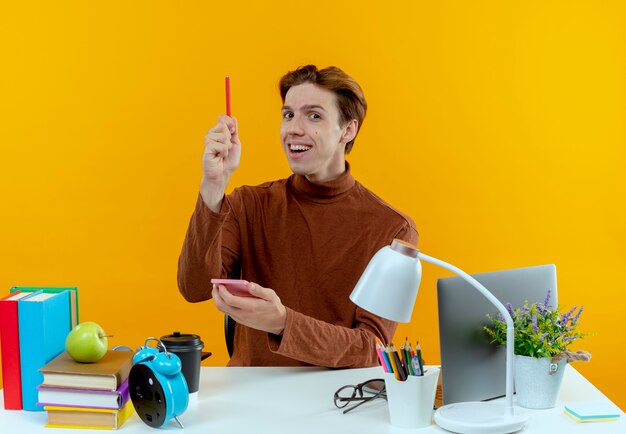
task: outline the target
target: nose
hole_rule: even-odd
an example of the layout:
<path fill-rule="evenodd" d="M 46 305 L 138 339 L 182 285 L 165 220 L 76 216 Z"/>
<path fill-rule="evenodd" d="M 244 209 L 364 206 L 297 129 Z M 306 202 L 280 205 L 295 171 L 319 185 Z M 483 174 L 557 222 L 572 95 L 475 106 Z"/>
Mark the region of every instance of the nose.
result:
<path fill-rule="evenodd" d="M 305 133 L 304 132 L 302 121 L 302 117 L 297 115 L 296 114 L 293 118 L 286 122 L 285 131 L 288 135 L 301 136 Z"/>

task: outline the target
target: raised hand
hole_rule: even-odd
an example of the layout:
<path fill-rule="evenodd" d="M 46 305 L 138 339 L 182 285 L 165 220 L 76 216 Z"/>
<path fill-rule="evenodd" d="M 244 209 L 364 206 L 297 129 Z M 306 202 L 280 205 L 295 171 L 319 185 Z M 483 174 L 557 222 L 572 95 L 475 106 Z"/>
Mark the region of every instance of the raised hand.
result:
<path fill-rule="evenodd" d="M 239 165 L 241 154 L 241 143 L 239 139 L 237 118 L 221 115 L 216 123 L 207 133 L 204 140 L 205 147 L 202 161 L 203 169 L 203 178 L 200 192 L 206 205 L 215 212 L 219 211 L 226 187 L 231 175 Z"/>

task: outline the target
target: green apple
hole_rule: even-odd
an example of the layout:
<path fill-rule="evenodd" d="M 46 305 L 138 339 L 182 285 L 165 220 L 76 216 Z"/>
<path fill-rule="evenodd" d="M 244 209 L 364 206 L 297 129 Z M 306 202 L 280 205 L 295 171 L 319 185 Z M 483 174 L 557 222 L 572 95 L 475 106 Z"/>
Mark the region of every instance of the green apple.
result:
<path fill-rule="evenodd" d="M 73 359 L 79 362 L 89 363 L 98 361 L 106 354 L 108 347 L 108 337 L 100 325 L 94 322 L 82 322 L 70 331 L 66 339 L 65 346 L 68 353 Z"/>

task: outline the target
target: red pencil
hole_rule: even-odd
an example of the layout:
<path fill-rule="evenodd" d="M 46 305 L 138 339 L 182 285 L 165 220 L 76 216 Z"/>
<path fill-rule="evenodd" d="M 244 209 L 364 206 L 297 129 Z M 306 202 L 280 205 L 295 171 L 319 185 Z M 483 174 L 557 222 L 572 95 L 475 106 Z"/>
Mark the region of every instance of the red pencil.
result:
<path fill-rule="evenodd" d="M 225 83 L 226 101 L 226 115 L 230 117 L 231 115 L 231 103 L 230 82 L 230 77 L 226 75 L 225 79 Z"/>

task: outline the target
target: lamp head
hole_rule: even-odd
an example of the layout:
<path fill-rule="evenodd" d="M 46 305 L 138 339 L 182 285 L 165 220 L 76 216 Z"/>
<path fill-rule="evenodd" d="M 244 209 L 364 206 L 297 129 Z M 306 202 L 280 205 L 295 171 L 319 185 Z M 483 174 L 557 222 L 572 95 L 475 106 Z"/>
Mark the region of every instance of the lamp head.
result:
<path fill-rule="evenodd" d="M 358 306 L 381 317 L 398 322 L 410 322 L 413 308 L 421 278 L 421 264 L 418 257 L 419 250 L 414 246 L 402 240 L 394 239 L 390 246 L 386 246 L 379 250 L 370 261 L 351 294 L 350 299 Z"/>

